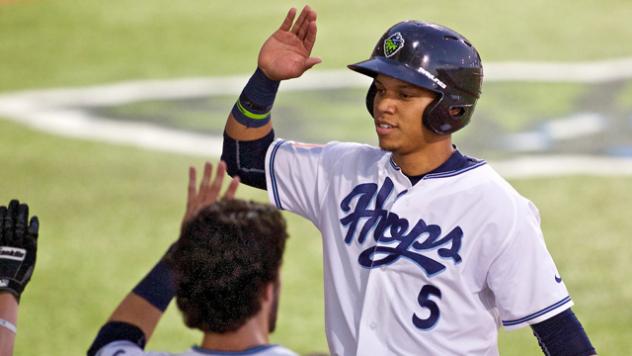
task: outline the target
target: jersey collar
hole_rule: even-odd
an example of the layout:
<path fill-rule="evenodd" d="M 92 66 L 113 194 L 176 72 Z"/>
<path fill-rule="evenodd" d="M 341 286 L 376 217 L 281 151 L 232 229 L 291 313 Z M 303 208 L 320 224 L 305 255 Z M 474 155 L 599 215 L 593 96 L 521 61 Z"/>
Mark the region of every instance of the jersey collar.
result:
<path fill-rule="evenodd" d="M 221 351 L 210 349 L 203 348 L 199 346 L 193 346 L 192 349 L 198 353 L 202 354 L 215 355 L 237 356 L 248 355 L 253 355 L 261 352 L 268 349 L 278 346 L 277 344 L 263 344 L 265 345 L 260 345 L 241 351 L 233 351 L 235 352 L 227 351 Z"/>
<path fill-rule="evenodd" d="M 422 175 L 414 176 L 405 175 L 410 181 L 413 186 L 421 179 L 440 178 L 453 176 L 477 167 L 486 163 L 485 161 L 463 155 L 457 148 L 455 145 L 454 150 L 450 157 L 445 162 L 435 169 Z M 389 160 L 392 167 L 396 170 L 401 172 L 401 168 L 394 162 L 391 155 Z"/>

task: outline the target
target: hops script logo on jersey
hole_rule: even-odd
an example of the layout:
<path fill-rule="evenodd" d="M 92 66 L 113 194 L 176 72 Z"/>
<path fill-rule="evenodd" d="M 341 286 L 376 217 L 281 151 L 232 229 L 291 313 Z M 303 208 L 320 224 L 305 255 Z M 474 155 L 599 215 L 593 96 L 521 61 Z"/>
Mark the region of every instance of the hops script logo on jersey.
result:
<path fill-rule="evenodd" d="M 427 276 L 431 277 L 445 270 L 446 266 L 442 263 L 421 252 L 435 250 L 436 254 L 443 259 L 452 260 L 453 264 L 458 264 L 462 259 L 459 253 L 463 235 L 462 229 L 457 226 L 442 237 L 442 230 L 440 226 L 426 223 L 423 219 L 418 219 L 413 227 L 406 218 L 400 218 L 397 214 L 384 209 L 386 203 L 393 192 L 394 186 L 390 178 L 386 178 L 381 187 L 374 183 L 367 183 L 358 185 L 342 200 L 340 207 L 344 213 L 351 212 L 340 220 L 341 224 L 348 229 L 344 242 L 350 245 L 356 234 L 358 243 L 362 244 L 366 241 L 368 233 L 373 230 L 373 238 L 376 243 L 359 254 L 358 263 L 365 268 L 376 268 L 394 263 L 403 257 L 409 260 L 423 270 Z M 439 289 L 431 285 L 424 285 L 421 290 L 418 297 L 419 305 L 430 309 L 430 317 L 426 319 L 421 319 L 414 314 L 412 321 L 419 329 L 429 329 L 437 322 L 439 315 L 439 310 L 436 304 L 428 299 L 432 295 L 441 299 L 441 293 Z M 351 205 L 355 202 L 353 212 Z"/>
<path fill-rule="evenodd" d="M 345 213 L 351 211 L 351 202 L 356 201 L 355 208 L 352 212 L 339 221 L 348 228 L 345 238 L 345 243 L 350 244 L 363 219 L 364 223 L 358 234 L 358 240 L 360 244 L 364 243 L 369 232 L 374 228 L 373 235 L 376 245 L 370 247 L 360 254 L 358 261 L 363 267 L 372 268 L 378 267 L 396 262 L 401 257 L 406 257 L 418 265 L 430 277 L 446 269 L 445 265 L 417 251 L 431 250 L 443 246 L 448 246 L 437 249 L 437 254 L 444 259 L 452 259 L 455 264 L 461 261 L 459 252 L 463 235 L 461 228 L 457 226 L 443 237 L 441 237 L 442 230 L 440 226 L 425 223 L 423 219 L 419 219 L 413 227 L 409 229 L 411 225 L 407 219 L 401 218 L 395 213 L 385 210 L 384 205 L 393 191 L 394 186 L 391 179 L 387 177 L 379 191 L 376 183 L 367 183 L 356 186 L 349 195 L 344 198 L 340 206 Z M 374 206 L 369 206 L 373 200 Z M 419 238 L 425 238 L 422 242 Z"/>

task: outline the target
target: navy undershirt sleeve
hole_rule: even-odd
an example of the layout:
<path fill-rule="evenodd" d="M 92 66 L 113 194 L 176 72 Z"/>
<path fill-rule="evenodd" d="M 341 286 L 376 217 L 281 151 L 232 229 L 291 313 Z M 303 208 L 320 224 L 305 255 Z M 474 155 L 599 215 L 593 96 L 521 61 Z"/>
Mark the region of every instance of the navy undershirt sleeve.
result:
<path fill-rule="evenodd" d="M 554 316 L 544 321 L 531 326 L 541 348 L 545 355 L 550 356 L 587 356 L 597 354 L 582 326 L 571 309 L 567 309 L 561 313 Z"/>
<path fill-rule="evenodd" d="M 264 167 L 267 149 L 274 140 L 274 131 L 272 130 L 267 135 L 259 139 L 251 141 L 239 141 L 232 138 L 224 131 L 223 149 L 221 159 L 227 164 L 227 171 L 230 176 L 239 176 L 242 183 L 260 189 L 266 190 L 266 180 Z"/>
<path fill-rule="evenodd" d="M 164 312 L 175 295 L 175 283 L 173 273 L 170 267 L 164 260 L 160 260 L 136 286 L 133 290 L 133 292 L 144 299 L 162 312 Z"/>

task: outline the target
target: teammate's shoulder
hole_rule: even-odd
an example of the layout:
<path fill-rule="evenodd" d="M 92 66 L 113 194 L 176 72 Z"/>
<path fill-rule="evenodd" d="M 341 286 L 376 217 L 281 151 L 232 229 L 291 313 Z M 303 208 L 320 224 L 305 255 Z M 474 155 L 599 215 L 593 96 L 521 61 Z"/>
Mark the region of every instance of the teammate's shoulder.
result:
<path fill-rule="evenodd" d="M 190 350 L 192 354 L 184 354 L 180 356 L 200 356 L 204 355 L 223 356 L 243 356 L 247 355 L 254 356 L 298 356 L 298 354 L 280 345 L 274 344 L 265 344 L 256 346 L 240 351 L 219 351 L 207 349 L 203 349 L 199 347 L 194 347 Z"/>
<path fill-rule="evenodd" d="M 267 356 L 298 356 L 298 354 L 289 349 L 286 348 L 280 345 L 270 345 L 271 347 L 266 351 L 269 351 L 264 354 Z"/>
<path fill-rule="evenodd" d="M 115 356 L 119 355 L 134 356 L 177 356 L 177 354 L 166 352 L 147 352 L 143 350 L 136 344 L 126 340 L 118 340 L 110 343 L 101 348 L 96 354 L 96 356 Z M 181 355 L 186 356 L 186 353 Z"/>

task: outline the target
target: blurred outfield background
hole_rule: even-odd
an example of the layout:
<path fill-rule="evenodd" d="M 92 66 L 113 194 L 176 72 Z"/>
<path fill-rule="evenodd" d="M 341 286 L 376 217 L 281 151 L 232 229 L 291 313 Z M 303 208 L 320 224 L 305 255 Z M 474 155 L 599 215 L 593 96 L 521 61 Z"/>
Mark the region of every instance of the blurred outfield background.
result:
<path fill-rule="evenodd" d="M 108 314 L 176 237 L 184 203 L 187 166 L 204 162 L 199 156 L 177 155 L 45 134 L 8 120 L 0 120 L 0 203 L 15 197 L 27 201 L 43 223 L 36 273 L 22 300 L 16 355 L 82 355 Z M 14 91 L 114 83 L 129 80 L 251 74 L 261 42 L 278 27 L 289 6 L 302 7 L 305 2 L 279 1 L 68 1 L 0 1 L 0 96 Z M 632 3 L 624 0 L 586 1 L 491 1 L 484 2 L 460 1 L 427 2 L 423 1 L 310 1 L 319 14 L 319 35 L 313 54 L 324 59 L 316 70 L 337 69 L 368 56 L 374 43 L 388 26 L 407 17 L 442 23 L 466 35 L 478 48 L 485 62 L 512 61 L 586 61 L 632 57 Z M 576 175 L 533 179 L 511 179 L 512 184 L 540 207 L 546 240 L 577 306 L 573 307 L 602 355 L 627 355 L 632 351 L 632 287 L 626 283 L 630 270 L 632 177 Z M 459 145 L 486 158 L 513 156 L 492 135 L 537 131 L 549 122 L 583 113 L 596 113 L 615 127 L 535 154 L 625 155 L 631 143 L 632 95 L 630 80 L 597 84 L 553 83 L 487 83 L 472 125 L 456 138 Z M 286 213 L 292 237 L 286 255 L 280 322 L 273 340 L 304 353 L 326 350 L 323 326 L 321 248 L 318 233 L 304 220 Z M 312 140 L 355 139 L 373 142 L 363 105 L 363 89 L 331 92 L 281 92 L 274 116 L 281 135 Z M 234 96 L 162 102 L 152 101 L 113 107 L 88 108 L 121 120 L 152 121 L 168 126 L 213 133 L 220 132 Z M 172 305 L 149 345 L 149 349 L 179 351 L 199 342 L 199 334 L 186 330 Z M 501 334 L 502 355 L 540 355 L 538 345 L 527 329 Z M 265 193 L 242 187 L 241 196 L 264 201 Z"/>

